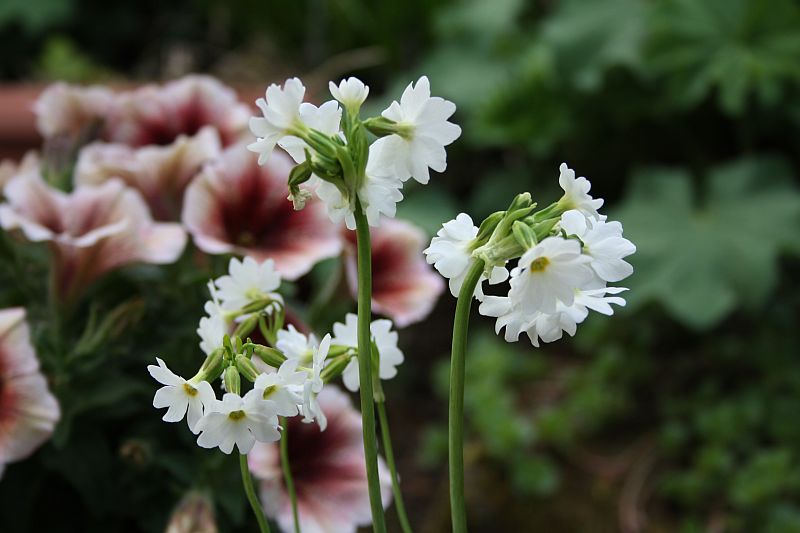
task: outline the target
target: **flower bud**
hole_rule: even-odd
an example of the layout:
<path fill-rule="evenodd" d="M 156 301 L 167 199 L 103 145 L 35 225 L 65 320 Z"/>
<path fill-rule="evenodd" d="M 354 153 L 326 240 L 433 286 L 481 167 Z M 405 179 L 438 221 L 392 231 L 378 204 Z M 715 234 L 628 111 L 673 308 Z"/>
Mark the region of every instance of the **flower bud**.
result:
<path fill-rule="evenodd" d="M 224 383 L 226 391 L 234 393 L 239 395 L 241 382 L 239 373 L 236 366 L 228 366 L 225 371 L 224 376 Z"/>
<path fill-rule="evenodd" d="M 247 357 L 243 355 L 239 355 L 236 359 L 235 364 L 236 368 L 241 375 L 246 379 L 251 382 L 255 382 L 258 377 L 259 373 L 252 361 Z"/>
<path fill-rule="evenodd" d="M 258 323 L 259 319 L 259 314 L 252 314 L 239 324 L 233 334 L 237 338 L 241 338 L 246 337 L 254 330 Z"/>
<path fill-rule="evenodd" d="M 260 345 L 255 345 L 254 349 L 254 353 L 268 365 L 274 368 L 278 368 L 286 359 L 283 353 L 278 350 L 277 349 Z"/>
<path fill-rule="evenodd" d="M 340 356 L 333 358 L 321 372 L 321 377 L 324 383 L 328 383 L 339 377 L 350 362 L 351 358 L 357 356 L 344 356 L 340 355 Z"/>
<path fill-rule="evenodd" d="M 212 382 L 219 377 L 223 369 L 223 349 L 217 349 L 208 356 L 206 358 L 198 372 L 190 381 L 193 383 L 198 383 L 201 381 L 205 381 Z"/>
<path fill-rule="evenodd" d="M 477 235 L 474 241 L 481 242 L 486 242 L 492 234 L 497 226 L 505 215 L 505 211 L 497 211 L 488 216 L 481 224 Z"/>
<path fill-rule="evenodd" d="M 536 245 L 537 241 L 536 236 L 531 228 L 526 224 L 519 221 L 515 221 L 512 226 L 512 232 L 515 239 L 525 250 L 529 249 Z"/>

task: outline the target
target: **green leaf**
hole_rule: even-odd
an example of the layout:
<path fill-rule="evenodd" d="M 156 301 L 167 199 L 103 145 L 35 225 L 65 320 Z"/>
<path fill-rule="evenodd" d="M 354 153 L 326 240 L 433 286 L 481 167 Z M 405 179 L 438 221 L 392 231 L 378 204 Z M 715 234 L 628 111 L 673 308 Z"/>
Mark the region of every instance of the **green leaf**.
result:
<path fill-rule="evenodd" d="M 631 259 L 636 271 L 629 282 L 631 307 L 635 308 L 648 301 L 656 301 L 664 305 L 673 317 L 690 327 L 701 329 L 712 327 L 737 308 L 744 307 L 756 308 L 765 302 L 777 280 L 777 261 L 780 251 L 798 250 L 800 231 L 800 194 L 790 181 L 790 172 L 781 161 L 767 158 L 741 159 L 712 170 L 707 178 L 703 203 L 693 190 L 691 177 L 684 170 L 652 169 L 636 176 L 631 191 L 622 207 L 614 216 L 624 223 L 627 236 L 637 245 L 637 252 Z"/>
<path fill-rule="evenodd" d="M 800 8 L 791 0 L 775 0 L 768 2 L 761 0 L 669 0 L 660 2 L 654 16 L 652 38 L 648 48 L 654 71 L 661 76 L 681 104 L 695 104 L 716 90 L 723 110 L 734 115 L 743 112 L 749 96 L 753 94 L 764 104 L 775 104 L 787 86 L 800 80 L 800 33 L 797 29 L 800 25 Z"/>

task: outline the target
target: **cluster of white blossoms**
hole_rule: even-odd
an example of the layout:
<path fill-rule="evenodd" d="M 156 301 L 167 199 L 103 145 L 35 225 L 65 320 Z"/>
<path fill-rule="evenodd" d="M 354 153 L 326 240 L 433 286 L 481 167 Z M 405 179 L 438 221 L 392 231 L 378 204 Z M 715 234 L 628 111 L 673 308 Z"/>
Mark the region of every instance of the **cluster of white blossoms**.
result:
<path fill-rule="evenodd" d="M 335 84 L 330 81 L 329 88 L 334 99 L 317 106 L 304 102 L 305 88 L 298 78 L 287 79 L 282 87 L 274 84 L 267 88 L 265 96 L 256 102 L 263 116 L 250 118 L 250 129 L 258 139 L 247 148 L 259 154 L 259 163 L 264 165 L 276 145 L 283 148 L 298 164 L 289 179 L 290 198 L 297 209 L 302 209 L 313 191 L 325 204 L 330 218 L 335 222 L 344 221 L 349 229 L 355 229 L 355 212 L 359 203 L 370 226 L 379 226 L 381 216 L 394 217 L 397 203 L 404 198 L 401 191 L 404 182 L 411 178 L 423 184 L 429 181 L 430 169 L 442 173 L 446 167 L 446 147 L 460 137 L 461 127 L 448 121 L 456 109 L 453 103 L 439 97 L 431 97 L 429 80 L 423 76 L 414 84 L 408 84 L 399 101 L 394 101 L 380 116 L 363 120 L 358 116 L 361 106 L 369 94 L 369 88 L 361 81 L 352 77 Z M 370 144 L 367 138 L 367 130 L 378 137 Z"/>
<path fill-rule="evenodd" d="M 204 306 L 206 314 L 200 321 L 197 331 L 200 338 L 200 348 L 207 355 L 198 372 L 190 379 L 183 378 L 170 370 L 162 359 L 157 358 L 157 365 L 147 366 L 151 376 L 163 386 L 155 392 L 153 407 L 167 409 L 162 420 L 177 423 L 185 418 L 189 429 L 198 436 L 197 445 L 206 448 L 218 448 L 225 453 L 231 453 L 235 444 L 241 454 L 247 454 L 257 442 L 273 442 L 280 439 L 279 417 L 301 416 L 305 423 L 316 422 L 323 431 L 328 423 L 317 399 L 326 382 L 341 375 L 349 390 L 358 390 L 356 326 L 356 315 L 348 314 L 344 324 L 335 323 L 333 339 L 329 333 L 319 340 L 312 334 L 305 335 L 291 325 L 284 327 L 284 302 L 278 290 L 282 280 L 270 259 L 260 264 L 251 258 L 235 259 L 230 260 L 228 274 L 208 283 L 211 298 Z M 378 367 L 377 373 L 381 379 L 389 379 L 395 376 L 404 356 L 397 346 L 398 334 L 392 330 L 392 321 L 382 319 L 372 322 L 373 344 L 377 347 Z M 224 395 L 218 400 L 212 384 L 221 378 Z M 251 342 L 250 335 L 261 334 L 266 345 Z M 252 388 L 244 394 L 241 389 L 243 381 L 251 382 Z"/>
<path fill-rule="evenodd" d="M 622 236 L 622 224 L 610 221 L 598 212 L 604 200 L 591 198 L 591 183 L 563 164 L 560 168 L 559 183 L 565 193 L 559 201 L 537 212 L 528 195 L 520 195 L 509 210 L 493 214 L 478 229 L 469 216 L 462 213 L 457 218 L 446 223 L 425 251 L 427 258 L 443 276 L 449 278 L 451 291 L 457 296 L 471 265 L 478 260 L 484 260 L 485 270 L 478 282 L 474 296 L 482 302 L 479 309 L 481 314 L 497 318 L 496 331 L 505 328 L 505 340 L 515 342 L 524 331 L 534 346 L 560 339 L 565 332 L 572 336 L 591 310 L 608 315 L 614 314 L 611 305 L 625 305 L 624 299 L 616 295 L 628 289 L 608 286 L 629 276 L 634 269 L 623 259 L 636 251 L 635 246 Z M 508 296 L 483 296 L 482 282 L 500 283 L 510 276 Z M 507 261 L 519 258 L 518 263 L 509 273 L 506 267 Z"/>

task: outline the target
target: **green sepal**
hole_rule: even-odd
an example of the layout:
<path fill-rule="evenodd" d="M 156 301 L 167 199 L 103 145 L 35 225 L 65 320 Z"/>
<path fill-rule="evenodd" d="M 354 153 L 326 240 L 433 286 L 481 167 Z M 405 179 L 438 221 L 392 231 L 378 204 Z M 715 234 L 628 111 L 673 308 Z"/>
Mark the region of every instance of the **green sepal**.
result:
<path fill-rule="evenodd" d="M 527 250 L 536 245 L 537 241 L 536 235 L 530 227 L 524 223 L 519 221 L 515 221 L 512 226 L 512 233 L 518 244 Z"/>
<path fill-rule="evenodd" d="M 252 361 L 247 357 L 243 355 L 239 355 L 236 359 L 235 364 L 236 368 L 241 375 L 246 379 L 251 382 L 255 382 L 258 377 L 259 373 Z"/>
<path fill-rule="evenodd" d="M 223 379 L 225 386 L 226 391 L 232 393 L 239 394 L 241 389 L 241 381 L 239 373 L 235 365 L 231 365 L 226 368 Z"/>

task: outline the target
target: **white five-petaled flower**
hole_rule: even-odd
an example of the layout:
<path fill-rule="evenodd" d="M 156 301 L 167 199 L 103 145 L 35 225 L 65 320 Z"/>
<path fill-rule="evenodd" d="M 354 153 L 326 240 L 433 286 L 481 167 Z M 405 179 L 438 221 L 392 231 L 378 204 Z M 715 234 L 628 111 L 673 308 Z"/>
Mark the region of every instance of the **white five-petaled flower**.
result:
<path fill-rule="evenodd" d="M 577 236 L 583 243 L 583 253 L 592 258 L 591 266 L 600 279 L 609 282 L 617 282 L 631 275 L 633 271 L 633 267 L 623 259 L 636 251 L 636 246 L 622 236 L 623 231 L 621 223 L 617 221 L 608 222 L 596 219 L 588 219 L 580 212 L 576 210 L 571 210 L 562 214 L 560 224 L 566 234 Z"/>
<path fill-rule="evenodd" d="M 441 275 L 449 279 L 449 287 L 453 296 L 458 296 L 469 266 L 471 258 L 471 247 L 480 229 L 474 225 L 470 216 L 461 212 L 456 218 L 444 223 L 442 228 L 432 240 L 429 247 L 422 252 L 426 255 L 427 262 L 434 265 Z M 507 269 L 503 267 L 494 267 L 489 278 L 489 284 L 496 284 L 506 280 L 509 274 Z M 487 279 L 485 275 L 480 278 L 474 294 L 478 300 L 483 300 L 484 296 L 481 284 Z"/>
<path fill-rule="evenodd" d="M 250 257 L 246 257 L 241 261 L 236 258 L 231 259 L 229 265 L 229 274 L 216 279 L 214 283 L 217 289 L 216 294 L 220 301 L 221 308 L 226 311 L 237 311 L 256 301 L 268 299 L 274 302 L 283 302 L 282 297 L 274 291 L 280 286 L 281 276 L 275 269 L 274 260 L 268 259 L 259 264 L 256 260 Z M 267 309 L 271 310 L 272 306 Z"/>
<path fill-rule="evenodd" d="M 304 421 L 309 423 L 316 420 L 321 430 L 324 431 L 327 426 L 327 420 L 324 413 L 321 409 L 317 400 L 317 395 L 322 391 L 324 383 L 321 377 L 321 372 L 324 367 L 327 356 L 330 348 L 331 340 L 330 334 L 326 334 L 318 346 L 313 348 L 311 367 L 307 367 L 308 373 L 304 386 L 302 413 L 304 417 Z"/>
<path fill-rule="evenodd" d="M 299 78 L 291 78 L 286 80 L 282 88 L 275 84 L 271 84 L 266 91 L 265 98 L 260 98 L 255 102 L 262 112 L 263 117 L 251 117 L 249 123 L 251 132 L 257 137 L 256 142 L 248 145 L 248 149 L 259 154 L 259 164 L 265 163 L 278 141 L 287 135 L 292 128 L 302 124 L 300 109 L 305 93 L 305 88 Z"/>
<path fill-rule="evenodd" d="M 380 365 L 378 371 L 380 379 L 387 380 L 397 376 L 397 366 L 403 362 L 404 356 L 402 352 L 398 347 L 398 333 L 392 330 L 392 321 L 385 319 L 374 320 L 370 325 L 371 337 L 378 349 Z M 358 318 L 356 314 L 350 313 L 346 315 L 344 323 L 335 323 L 333 327 L 334 337 L 332 341 L 336 344 L 358 348 L 357 330 Z M 357 391 L 359 387 L 358 359 L 354 356 L 349 362 L 344 371 L 342 376 L 345 386 L 352 391 Z"/>
<path fill-rule="evenodd" d="M 317 340 L 313 334 L 307 336 L 299 332 L 293 325 L 289 324 L 286 329 L 277 331 L 277 337 L 276 348 L 284 354 L 289 359 L 298 359 L 302 362 L 310 362 L 314 347 L 318 344 Z"/>
<path fill-rule="evenodd" d="M 299 411 L 298 406 L 303 403 L 303 387 L 306 380 L 307 374 L 296 370 L 299 362 L 297 359 L 287 359 L 276 372 L 260 373 L 254 385 L 254 390 L 259 391 L 263 399 L 274 402 L 276 414 L 280 416 L 296 416 Z"/>
<path fill-rule="evenodd" d="M 216 299 L 205 302 L 205 309 L 207 316 L 200 318 L 199 325 L 197 331 L 200 338 L 200 348 L 206 355 L 210 355 L 215 351 L 223 346 L 224 336 L 228 333 L 229 325 L 225 317 L 224 313 Z M 213 284 L 209 281 L 209 287 L 214 288 Z"/>
<path fill-rule="evenodd" d="M 369 225 L 375 227 L 380 226 L 381 215 L 393 218 L 396 212 L 396 204 L 404 198 L 401 191 L 402 183 L 385 163 L 384 146 L 379 145 L 377 141 L 369 146 L 369 152 L 365 175 L 362 186 L 356 193 L 366 216 Z M 346 198 L 336 186 L 323 180 L 317 180 L 316 193 L 326 206 L 328 215 L 331 220 L 338 223 L 344 220 L 348 229 L 352 230 L 356 228 L 354 213 L 354 207 L 355 199 Z"/>
<path fill-rule="evenodd" d="M 302 123 L 309 128 L 316 130 L 328 136 L 333 136 L 339 134 L 342 111 L 336 101 L 327 101 L 318 107 L 310 103 L 302 103 L 299 108 L 299 116 Z M 305 151 L 309 146 L 300 138 L 293 135 L 289 135 L 282 138 L 278 143 L 297 163 L 301 163 L 305 161 L 306 157 Z"/>
<path fill-rule="evenodd" d="M 597 210 L 603 205 L 604 199 L 593 199 L 589 192 L 591 188 L 591 183 L 584 177 L 576 177 L 575 171 L 569 168 L 566 163 L 562 163 L 559 168 L 560 172 L 559 179 L 559 184 L 564 191 L 564 194 L 558 203 L 566 210 L 577 210 L 587 217 L 591 217 L 597 219 L 601 218 Z"/>
<path fill-rule="evenodd" d="M 593 277 L 593 272 L 589 266 L 591 258 L 582 254 L 580 244 L 577 240 L 558 237 L 548 237 L 537 244 L 522 255 L 517 268 L 512 269 L 509 296 L 514 306 L 519 306 L 522 311 L 531 315 L 536 312 L 555 313 L 558 301 L 568 306 L 573 304 L 575 296 L 575 289 L 585 286 Z"/>
<path fill-rule="evenodd" d="M 404 181 L 411 177 L 424 185 L 430 180 L 429 168 L 442 173 L 446 168 L 446 154 L 445 147 L 455 141 L 461 135 L 461 127 L 448 121 L 456 109 L 455 104 L 440 97 L 431 97 L 429 79 L 423 75 L 415 85 L 411 82 L 402 94 L 400 102 L 394 101 L 387 109 L 382 112 L 382 116 L 396 123 L 400 133 L 389 135 L 375 141 L 386 149 L 386 153 L 391 156 L 389 160 L 399 178 Z"/>
<path fill-rule="evenodd" d="M 189 429 L 195 433 L 198 432 L 197 425 L 204 413 L 216 399 L 213 389 L 207 381 L 201 381 L 193 383 L 173 373 L 166 365 L 162 359 L 156 358 L 158 365 L 151 365 L 147 367 L 150 374 L 155 380 L 164 385 L 156 393 L 153 400 L 153 407 L 158 408 L 168 408 L 162 419 L 168 422 L 177 422 L 186 417 Z"/>
<path fill-rule="evenodd" d="M 247 454 L 252 448 L 256 440 L 260 442 L 273 442 L 279 440 L 278 419 L 274 402 L 262 399 L 260 391 L 252 389 L 243 398 L 237 394 L 229 392 L 224 395 L 221 401 L 217 400 L 213 401 L 195 428 L 199 435 L 197 442 L 203 448 L 219 448 L 223 453 L 230 454 L 235 444 L 241 454 Z"/>
<path fill-rule="evenodd" d="M 333 82 L 329 82 L 329 88 L 331 95 L 345 107 L 356 108 L 360 107 L 366 99 L 369 93 L 369 87 L 365 85 L 362 81 L 355 77 L 351 77 L 346 79 L 341 80 L 338 86 Z"/>

